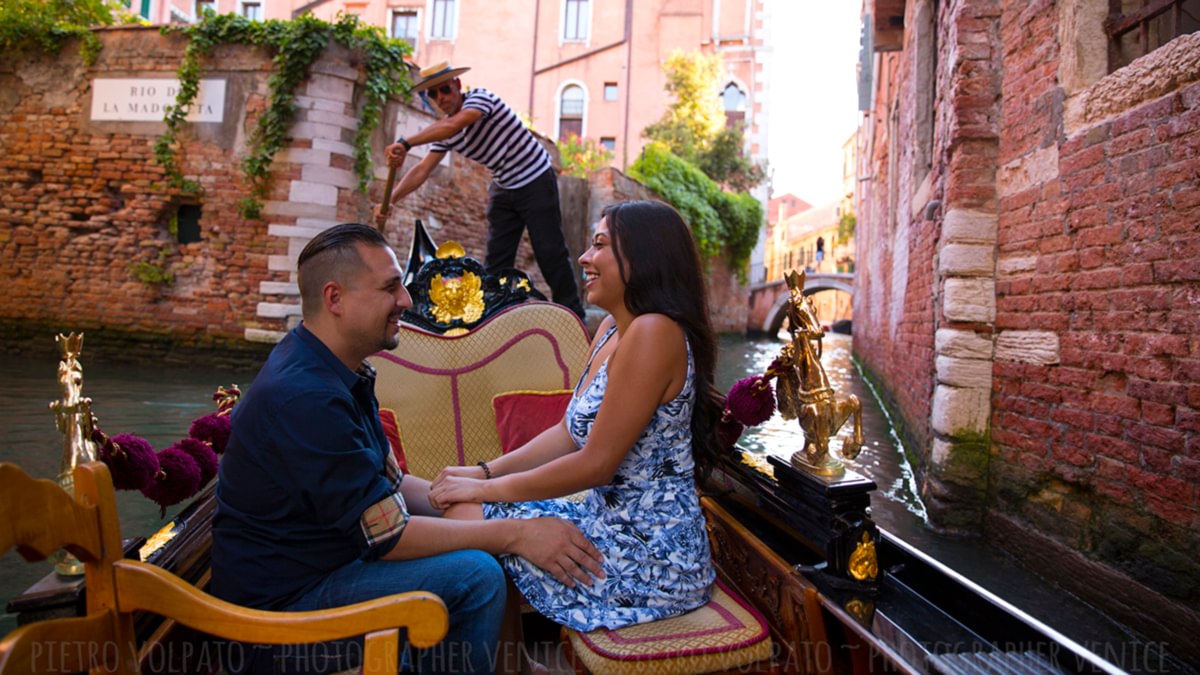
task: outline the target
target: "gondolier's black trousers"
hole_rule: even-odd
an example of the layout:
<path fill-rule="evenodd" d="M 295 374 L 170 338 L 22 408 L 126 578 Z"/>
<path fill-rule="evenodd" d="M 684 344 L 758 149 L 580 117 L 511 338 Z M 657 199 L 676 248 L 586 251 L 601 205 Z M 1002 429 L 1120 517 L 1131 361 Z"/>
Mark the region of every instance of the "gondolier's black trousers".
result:
<path fill-rule="evenodd" d="M 531 183 L 520 188 L 509 190 L 492 183 L 489 188 L 489 202 L 487 213 L 489 224 L 486 258 L 486 266 L 490 274 L 513 266 L 523 231 L 527 228 L 537 263 L 551 291 L 553 302 L 566 306 L 584 319 L 584 311 L 563 233 L 556 172 L 550 167 Z"/>

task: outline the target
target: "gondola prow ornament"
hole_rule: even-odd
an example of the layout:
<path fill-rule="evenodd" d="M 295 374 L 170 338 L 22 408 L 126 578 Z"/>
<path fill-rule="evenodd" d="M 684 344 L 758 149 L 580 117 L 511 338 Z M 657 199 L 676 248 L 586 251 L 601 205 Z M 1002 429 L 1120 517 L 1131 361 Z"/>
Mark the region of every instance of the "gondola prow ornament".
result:
<path fill-rule="evenodd" d="M 819 475 L 838 476 L 846 472 L 843 463 L 830 453 L 829 439 L 835 436 L 844 424 L 853 416 L 853 430 L 842 442 L 840 453 L 845 459 L 855 459 L 864 443 L 860 400 L 853 393 L 839 401 L 820 361 L 824 331 L 818 319 L 812 299 L 803 294 L 806 273 L 793 271 L 784 276 L 789 288 L 789 303 L 787 308 L 788 326 L 791 342 L 782 349 L 779 360 L 777 393 L 778 409 L 785 419 L 796 419 L 804 434 L 804 448 L 792 455 L 792 462 L 800 468 Z"/>
<path fill-rule="evenodd" d="M 57 481 L 67 493 L 74 494 L 73 476 L 75 467 L 97 460 L 97 451 L 92 436 L 94 421 L 91 410 L 91 399 L 82 395 L 83 371 L 79 358 L 83 343 L 83 333 L 55 336 L 60 352 L 58 377 L 62 398 L 49 404 L 49 408 L 54 412 L 58 429 L 65 439 L 59 475 Z M 56 555 L 57 563 L 54 571 L 63 576 L 75 576 L 84 574 L 83 564 L 71 554 L 63 551 Z"/>

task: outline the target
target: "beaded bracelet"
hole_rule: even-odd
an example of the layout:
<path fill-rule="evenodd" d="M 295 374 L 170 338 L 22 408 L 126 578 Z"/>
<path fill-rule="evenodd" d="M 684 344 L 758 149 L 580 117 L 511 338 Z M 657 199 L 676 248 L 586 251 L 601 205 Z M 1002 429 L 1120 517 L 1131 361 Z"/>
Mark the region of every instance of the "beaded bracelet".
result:
<path fill-rule="evenodd" d="M 486 462 L 481 460 L 476 464 L 483 469 L 485 475 L 485 479 L 491 479 L 492 477 L 491 471 Z"/>

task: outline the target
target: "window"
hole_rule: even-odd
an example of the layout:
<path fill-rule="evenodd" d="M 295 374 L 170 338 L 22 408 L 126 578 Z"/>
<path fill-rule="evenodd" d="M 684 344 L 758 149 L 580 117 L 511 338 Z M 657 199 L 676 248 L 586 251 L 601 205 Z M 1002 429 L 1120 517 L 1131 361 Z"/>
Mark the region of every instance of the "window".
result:
<path fill-rule="evenodd" d="M 392 11 L 390 37 L 403 40 L 411 46 L 415 55 L 418 42 L 419 28 L 419 20 L 418 11 L 414 9 L 397 9 Z"/>
<path fill-rule="evenodd" d="M 138 15 L 141 19 L 149 20 L 151 9 L 151 0 L 129 0 L 125 4 L 130 10 L 132 12 Z"/>
<path fill-rule="evenodd" d="M 613 137 L 602 137 L 600 140 L 600 145 L 610 152 L 615 152 L 616 143 L 616 139 Z"/>
<path fill-rule="evenodd" d="M 575 85 L 571 85 L 564 88 L 560 96 L 560 116 L 558 140 L 565 140 L 572 134 L 583 137 L 583 121 L 585 105 L 585 95 L 582 87 Z"/>
<path fill-rule="evenodd" d="M 216 12 L 216 0 L 196 0 L 194 7 L 194 17 L 198 20 L 203 16 L 204 11 L 209 11 Z"/>
<path fill-rule="evenodd" d="M 588 0 L 564 0 L 564 13 L 563 36 L 564 41 L 586 41 L 588 37 L 589 11 Z"/>
<path fill-rule="evenodd" d="M 241 15 L 247 19 L 254 21 L 262 21 L 262 6 L 261 2 L 253 1 L 243 1 L 241 4 Z"/>
<path fill-rule="evenodd" d="M 722 93 L 722 101 L 725 112 L 726 120 L 726 127 L 733 127 L 744 122 L 746 105 L 746 97 L 743 91 L 734 83 L 730 82 L 725 88 Z"/>
<path fill-rule="evenodd" d="M 176 222 L 176 233 L 177 241 L 182 244 L 197 242 L 201 241 L 200 230 L 201 206 L 197 204 L 183 204 L 178 207 Z"/>
<path fill-rule="evenodd" d="M 455 12 L 455 0 L 433 0 L 432 5 L 431 20 L 429 28 L 429 39 L 453 39 Z"/>
<path fill-rule="evenodd" d="M 1200 0 L 1109 0 L 1110 15 L 1105 27 L 1109 40 L 1109 72 L 1116 70 L 1165 44 L 1176 37 L 1200 30 Z"/>
<path fill-rule="evenodd" d="M 618 85 L 614 82 L 606 82 L 604 85 L 604 101 L 616 101 L 618 97 Z"/>

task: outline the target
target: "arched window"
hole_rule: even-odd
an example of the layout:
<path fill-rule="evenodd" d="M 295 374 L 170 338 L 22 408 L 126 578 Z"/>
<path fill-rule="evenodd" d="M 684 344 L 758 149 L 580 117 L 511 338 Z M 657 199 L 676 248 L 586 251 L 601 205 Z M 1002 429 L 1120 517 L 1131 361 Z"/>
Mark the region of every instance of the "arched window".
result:
<path fill-rule="evenodd" d="M 560 96 L 560 108 L 558 136 L 559 140 L 565 140 L 572 134 L 582 137 L 585 106 L 585 95 L 582 87 L 575 85 L 570 85 L 563 89 Z"/>
<path fill-rule="evenodd" d="M 726 118 L 726 127 L 732 127 L 745 120 L 746 98 L 745 94 L 735 83 L 729 82 L 722 92 L 722 100 Z"/>

